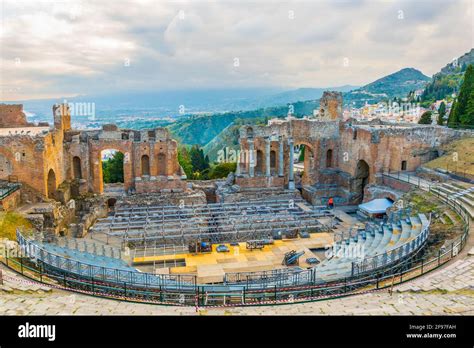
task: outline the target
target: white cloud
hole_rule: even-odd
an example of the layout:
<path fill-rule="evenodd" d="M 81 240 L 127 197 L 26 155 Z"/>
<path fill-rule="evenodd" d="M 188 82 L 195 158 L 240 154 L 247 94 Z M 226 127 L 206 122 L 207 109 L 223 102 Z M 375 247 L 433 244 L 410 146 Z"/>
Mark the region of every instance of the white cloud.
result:
<path fill-rule="evenodd" d="M 70 95 L 122 90 L 135 90 L 204 87 L 242 87 L 273 86 L 282 87 L 333 86 L 345 84 L 363 84 L 404 67 L 416 67 L 431 76 L 449 61 L 469 50 L 473 44 L 472 29 L 472 2 L 468 0 L 436 1 L 377 0 L 355 1 L 284 1 L 275 3 L 261 0 L 237 2 L 225 1 L 144 1 L 119 0 L 21 1 L 8 0 L 4 2 L 3 24 L 0 40 L 2 100 L 25 99 L 48 95 Z M 237 68 L 233 63 L 237 57 L 240 63 Z M 14 64 L 18 57 L 22 64 Z M 130 66 L 123 65 L 128 58 Z"/>

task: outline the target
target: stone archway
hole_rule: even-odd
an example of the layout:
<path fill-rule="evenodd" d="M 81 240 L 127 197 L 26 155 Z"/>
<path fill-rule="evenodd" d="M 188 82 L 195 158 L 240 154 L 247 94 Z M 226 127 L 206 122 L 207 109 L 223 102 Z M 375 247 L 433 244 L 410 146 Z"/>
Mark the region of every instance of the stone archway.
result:
<path fill-rule="evenodd" d="M 82 179 L 82 175 L 81 160 L 78 156 L 74 156 L 73 159 L 73 169 L 74 179 Z"/>
<path fill-rule="evenodd" d="M 148 155 L 143 155 L 141 158 L 141 175 L 144 176 L 149 176 L 150 174 L 150 160 Z"/>
<path fill-rule="evenodd" d="M 275 150 L 271 150 L 270 153 L 270 164 L 271 172 L 275 172 L 277 168 L 276 169 L 277 159 L 276 151 Z"/>
<path fill-rule="evenodd" d="M 247 138 L 253 138 L 254 136 L 253 128 L 252 127 L 248 127 L 246 128 Z"/>
<path fill-rule="evenodd" d="M 255 174 L 260 176 L 261 175 L 265 174 L 264 173 L 265 158 L 262 151 L 261 150 L 257 150 L 256 153 L 256 159 Z"/>
<path fill-rule="evenodd" d="M 105 192 L 111 194 L 117 194 L 121 193 L 125 190 L 127 190 L 127 166 L 131 166 L 128 157 L 130 155 L 115 147 L 105 147 L 99 153 L 99 176 L 101 187 L 101 193 Z"/>
<path fill-rule="evenodd" d="M 364 192 L 365 188 L 369 181 L 370 172 L 370 168 L 365 160 L 359 160 L 357 164 L 354 178 L 352 184 L 352 188 L 354 196 L 354 200 L 357 204 L 363 202 L 364 198 Z"/>
<path fill-rule="evenodd" d="M 328 149 L 326 155 L 326 168 L 330 168 L 333 167 L 333 151 L 332 149 Z"/>
<path fill-rule="evenodd" d="M 102 152 L 105 150 L 113 150 L 117 152 L 121 152 L 124 156 L 123 163 L 123 189 L 127 190 L 133 187 L 133 162 L 132 145 L 129 141 L 115 140 L 101 140 L 97 141 L 93 140 L 91 142 L 90 154 L 91 158 L 90 162 L 91 168 L 90 172 L 92 177 L 91 184 L 92 192 L 98 193 L 100 194 L 104 192 L 104 184 L 102 162 Z"/>
<path fill-rule="evenodd" d="M 57 195 L 57 186 L 56 175 L 53 169 L 50 169 L 48 173 L 47 182 L 47 194 L 48 198 L 52 199 L 56 199 Z"/>
<path fill-rule="evenodd" d="M 301 141 L 295 140 L 295 146 L 299 146 L 300 149 L 298 161 L 300 158 L 303 165 L 303 170 L 298 170 L 295 166 L 295 170 L 301 178 L 299 181 L 301 185 L 312 185 L 315 183 L 314 174 L 314 168 L 315 164 L 313 147 L 309 143 L 305 141 Z M 301 164 L 299 167 L 301 168 Z"/>

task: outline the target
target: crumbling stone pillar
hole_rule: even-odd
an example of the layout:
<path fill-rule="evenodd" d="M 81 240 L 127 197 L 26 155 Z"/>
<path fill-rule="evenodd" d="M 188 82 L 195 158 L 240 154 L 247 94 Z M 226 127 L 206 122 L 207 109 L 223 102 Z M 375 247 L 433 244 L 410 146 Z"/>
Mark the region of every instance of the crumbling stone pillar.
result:
<path fill-rule="evenodd" d="M 236 176 L 240 176 L 241 174 L 241 165 L 242 151 L 239 151 L 237 160 L 236 171 Z"/>
<path fill-rule="evenodd" d="M 283 137 L 280 136 L 279 141 L 279 170 L 278 175 L 279 177 L 283 177 L 284 175 L 284 162 L 283 143 Z"/>
<path fill-rule="evenodd" d="M 265 147 L 266 165 L 266 176 L 269 177 L 270 177 L 271 174 L 270 169 L 270 138 L 268 137 L 266 138 L 265 139 Z"/>
<path fill-rule="evenodd" d="M 291 138 L 288 139 L 288 144 L 290 148 L 289 161 L 289 182 L 288 187 L 289 189 L 293 189 L 295 188 L 294 177 L 294 146 L 293 139 Z"/>
<path fill-rule="evenodd" d="M 253 139 L 248 139 L 249 147 L 249 175 L 250 177 L 254 177 L 255 162 L 254 155 L 254 143 Z"/>

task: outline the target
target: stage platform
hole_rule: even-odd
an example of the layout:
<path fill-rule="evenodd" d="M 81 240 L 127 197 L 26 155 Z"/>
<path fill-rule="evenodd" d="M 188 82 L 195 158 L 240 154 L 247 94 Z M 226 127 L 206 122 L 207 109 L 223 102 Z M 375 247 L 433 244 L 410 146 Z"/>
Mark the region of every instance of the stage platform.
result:
<path fill-rule="evenodd" d="M 299 267 L 303 268 L 312 267 L 304 261 L 310 257 L 319 258 L 309 249 L 323 249 L 333 244 L 333 234 L 324 232 L 310 234 L 310 238 L 303 238 L 275 240 L 273 244 L 264 246 L 261 250 L 247 250 L 245 242 L 240 242 L 238 246 L 222 243 L 229 248 L 229 252 L 216 252 L 217 244 L 212 245 L 212 252 L 195 254 L 189 253 L 140 257 L 133 258 L 133 264 L 140 269 L 144 267 L 148 272 L 150 267 L 155 268 L 157 264 L 169 263 L 173 264 L 174 261 L 181 264 L 184 260 L 186 266 L 156 268 L 156 273 L 161 274 L 197 274 L 199 283 L 208 283 L 223 282 L 224 273 L 265 271 L 274 269 L 285 268 L 282 264 L 284 254 L 292 250 L 296 250 L 297 252 L 304 251 L 305 253 L 300 259 Z"/>

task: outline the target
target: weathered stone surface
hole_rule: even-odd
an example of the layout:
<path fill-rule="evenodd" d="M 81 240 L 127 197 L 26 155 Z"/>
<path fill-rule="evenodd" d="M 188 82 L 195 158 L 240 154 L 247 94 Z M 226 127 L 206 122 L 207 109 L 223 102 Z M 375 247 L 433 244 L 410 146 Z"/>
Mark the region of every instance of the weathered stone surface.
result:
<path fill-rule="evenodd" d="M 440 146 L 463 136 L 463 132 L 438 126 L 409 124 L 394 124 L 381 121 L 365 122 L 350 119 L 343 122 L 341 113 L 342 107 L 342 98 L 339 93 L 324 93 L 321 102 L 321 109 L 317 118 L 290 119 L 271 122 L 266 126 L 242 126 L 240 132 L 241 157 L 236 183 L 243 187 L 288 187 L 293 186 L 290 166 L 290 146 L 305 145 L 304 170 L 301 181 L 296 177 L 296 184 L 301 183 L 303 195 L 314 203 L 322 202 L 331 196 L 343 204 L 356 204 L 376 196 L 383 197 L 380 186 L 381 172 L 414 171 L 421 165 L 431 160 L 438 155 Z M 386 191 L 386 197 L 396 197 L 395 192 Z M 279 175 L 280 164 L 283 166 L 283 176 Z M 406 191 L 401 187 L 394 187 L 395 190 Z M 271 148 L 265 147 L 269 139 Z M 269 171 L 265 168 L 270 163 Z"/>
<path fill-rule="evenodd" d="M 101 130 L 79 131 L 71 129 L 71 114 L 67 104 L 53 106 L 54 127 L 48 130 L 40 127 L 30 127 L 22 110 L 22 105 L 10 105 L 0 104 L 0 127 L 23 127 L 11 134 L 3 132 L 0 136 L 0 179 L 5 179 L 12 175 L 17 177 L 19 181 L 47 197 L 62 201 L 65 205 L 74 194 L 83 194 L 88 192 L 102 193 L 104 188 L 102 177 L 101 152 L 108 149 L 121 151 L 125 155 L 124 164 L 124 189 L 139 192 L 157 192 L 163 189 L 185 189 L 182 179 L 184 173 L 177 160 L 177 142 L 171 138 L 167 129 L 161 128 L 140 131 L 122 130 L 115 125 L 104 125 Z M 159 180 L 142 179 L 151 177 Z"/>
<path fill-rule="evenodd" d="M 0 127 L 4 128 L 17 127 L 32 126 L 32 124 L 27 122 L 26 116 L 23 110 L 23 105 L 19 104 L 15 105 L 7 104 L 0 104 Z"/>

